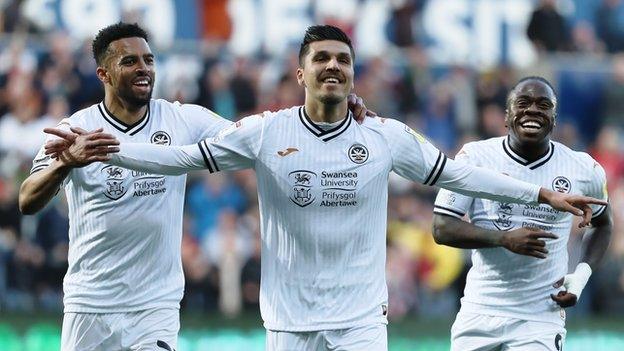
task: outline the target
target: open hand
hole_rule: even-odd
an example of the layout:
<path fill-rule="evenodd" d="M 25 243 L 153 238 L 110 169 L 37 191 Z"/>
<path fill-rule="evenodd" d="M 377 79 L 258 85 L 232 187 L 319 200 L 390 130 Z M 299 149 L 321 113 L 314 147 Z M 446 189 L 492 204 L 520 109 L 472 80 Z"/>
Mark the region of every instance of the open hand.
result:
<path fill-rule="evenodd" d="M 545 259 L 549 251 L 545 248 L 546 243 L 543 239 L 547 238 L 550 239 L 557 239 L 558 237 L 554 234 L 535 228 L 527 228 L 524 227 L 506 232 L 501 236 L 501 245 L 510 251 L 518 254 L 535 257 L 536 258 Z"/>
<path fill-rule="evenodd" d="M 540 202 L 546 203 L 555 209 L 571 213 L 578 216 L 582 216 L 582 220 L 579 226 L 580 228 L 590 225 L 592 214 L 593 213 L 590 204 L 605 205 L 609 204 L 606 201 L 580 195 L 573 195 L 556 192 L 542 188 L 540 191 Z"/>

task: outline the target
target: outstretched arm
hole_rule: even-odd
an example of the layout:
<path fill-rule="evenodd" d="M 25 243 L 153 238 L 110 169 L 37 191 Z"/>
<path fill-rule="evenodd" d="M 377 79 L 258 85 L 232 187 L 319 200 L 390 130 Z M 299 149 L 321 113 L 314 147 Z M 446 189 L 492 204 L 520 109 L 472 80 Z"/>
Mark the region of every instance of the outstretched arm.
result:
<path fill-rule="evenodd" d="M 591 219 L 592 211 L 589 205 L 594 204 L 606 205 L 606 201 L 584 196 L 559 193 L 531 184 L 516 179 L 490 170 L 450 159 L 446 159 L 443 168 L 439 171 L 440 175 L 435 185 L 469 196 L 489 199 L 500 202 L 529 203 L 545 203 L 558 210 L 572 213 L 583 218 L 580 226 L 587 226 Z"/>

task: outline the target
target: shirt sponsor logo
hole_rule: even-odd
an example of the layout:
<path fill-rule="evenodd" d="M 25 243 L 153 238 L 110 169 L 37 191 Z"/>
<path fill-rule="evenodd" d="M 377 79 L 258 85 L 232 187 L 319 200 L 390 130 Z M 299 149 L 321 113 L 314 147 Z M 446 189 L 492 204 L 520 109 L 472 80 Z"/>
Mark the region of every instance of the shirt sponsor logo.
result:
<path fill-rule="evenodd" d="M 348 151 L 348 155 L 351 161 L 357 164 L 361 164 L 367 161 L 368 157 L 369 157 L 369 153 L 367 149 L 364 145 L 360 144 L 355 144 L 350 147 Z"/>
<path fill-rule="evenodd" d="M 103 195 L 112 200 L 117 200 L 123 197 L 130 189 L 133 197 L 139 197 L 164 193 L 166 192 L 166 180 L 164 176 L 150 174 L 137 171 L 132 171 L 113 165 L 109 165 L 102 168 L 101 171 L 105 177 Z"/>
<path fill-rule="evenodd" d="M 166 146 L 171 145 L 171 138 L 166 132 L 162 131 L 158 131 L 151 135 L 150 142 L 153 144 L 164 145 Z"/>
<path fill-rule="evenodd" d="M 312 186 L 316 179 L 317 174 L 313 172 L 305 170 L 298 170 L 289 173 L 288 177 L 292 186 L 292 192 L 290 198 L 292 202 L 301 207 L 306 207 L 314 202 L 315 198 L 312 192 Z"/>
<path fill-rule="evenodd" d="M 123 168 L 116 166 L 110 165 L 102 168 L 102 172 L 106 175 L 105 184 L 104 195 L 108 198 L 112 200 L 116 200 L 124 196 L 128 189 L 128 187 L 124 185 L 124 181 L 128 176 L 129 171 Z"/>
<path fill-rule="evenodd" d="M 284 157 L 292 153 L 300 151 L 296 148 L 292 147 L 289 147 L 284 150 L 281 150 L 277 152 L 278 155 Z"/>
<path fill-rule="evenodd" d="M 497 213 L 498 218 L 493 221 L 493 225 L 500 230 L 504 230 L 505 231 L 510 229 L 513 225 L 512 220 L 513 210 L 514 204 L 508 203 L 497 203 L 499 207 Z"/>
<path fill-rule="evenodd" d="M 570 193 L 571 187 L 571 183 L 567 178 L 562 176 L 558 176 L 553 180 L 552 185 L 553 190 L 554 190 L 561 193 Z"/>

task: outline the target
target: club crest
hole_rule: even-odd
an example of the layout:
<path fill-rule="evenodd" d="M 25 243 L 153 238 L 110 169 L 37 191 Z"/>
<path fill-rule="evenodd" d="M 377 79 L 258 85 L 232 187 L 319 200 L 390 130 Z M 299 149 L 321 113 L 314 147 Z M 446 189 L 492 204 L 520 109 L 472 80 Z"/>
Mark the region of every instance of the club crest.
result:
<path fill-rule="evenodd" d="M 357 164 L 361 164 L 367 161 L 368 157 L 369 157 L 369 153 L 367 149 L 364 145 L 360 144 L 354 144 L 349 148 L 348 153 L 349 159 L 353 162 Z"/>
<path fill-rule="evenodd" d="M 151 135 L 150 142 L 153 144 L 161 145 L 165 145 L 166 146 L 171 145 L 171 138 L 166 132 L 162 131 L 158 131 Z"/>
<path fill-rule="evenodd" d="M 553 190 L 554 190 L 561 193 L 570 193 L 571 189 L 571 183 L 567 178 L 562 176 L 558 176 L 553 180 L 552 185 Z"/>

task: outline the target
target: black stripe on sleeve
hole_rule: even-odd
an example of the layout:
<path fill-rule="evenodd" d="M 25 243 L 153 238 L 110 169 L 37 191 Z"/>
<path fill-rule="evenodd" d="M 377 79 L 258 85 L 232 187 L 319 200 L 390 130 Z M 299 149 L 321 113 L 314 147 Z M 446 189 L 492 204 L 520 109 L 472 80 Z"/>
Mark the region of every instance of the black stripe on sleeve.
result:
<path fill-rule="evenodd" d="M 198 143 L 198 146 L 202 154 L 205 164 L 210 173 L 213 173 L 213 170 L 209 162 L 208 156 L 207 155 L 204 149 L 202 143 L 204 142 L 203 140 Z"/>
<path fill-rule="evenodd" d="M 597 218 L 599 216 L 605 211 L 606 207 L 607 206 L 601 206 L 599 210 L 594 213 L 593 212 L 592 218 Z"/>
<path fill-rule="evenodd" d="M 218 166 L 217 165 L 216 161 L 213 156 L 209 149 L 207 144 L 204 139 L 204 143 L 208 152 L 210 159 L 215 170 L 215 172 L 219 172 L 220 171 Z"/>
<path fill-rule="evenodd" d="M 432 181 L 430 185 L 432 186 L 436 183 L 444 169 L 447 159 L 446 155 L 442 154 L 443 155 L 443 159 L 441 164 L 435 177 Z"/>
<path fill-rule="evenodd" d="M 424 184 L 428 184 L 429 180 L 431 179 L 435 172 L 439 164 L 442 157 L 442 152 L 440 151 L 437 159 L 435 164 L 430 173 L 424 182 Z"/>

